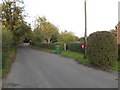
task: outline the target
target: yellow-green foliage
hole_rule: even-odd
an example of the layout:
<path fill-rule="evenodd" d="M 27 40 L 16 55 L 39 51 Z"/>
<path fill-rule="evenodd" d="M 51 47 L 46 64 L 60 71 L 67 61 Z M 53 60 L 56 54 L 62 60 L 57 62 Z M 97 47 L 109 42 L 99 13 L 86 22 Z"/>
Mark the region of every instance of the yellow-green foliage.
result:
<path fill-rule="evenodd" d="M 2 32 L 2 49 L 5 53 L 7 51 L 13 46 L 14 42 L 13 37 L 13 33 L 12 32 L 5 29 L 3 29 Z"/>
<path fill-rule="evenodd" d="M 12 32 L 7 30 L 8 29 L 3 28 L 2 31 L 2 68 L 5 69 L 6 67 L 10 67 L 8 65 L 9 62 L 10 64 L 9 59 L 10 59 L 9 56 L 11 52 L 12 49 L 15 48 L 14 45 L 13 33 Z"/>
<path fill-rule="evenodd" d="M 52 39 L 54 35 L 55 37 L 57 32 L 58 34 L 58 29 L 55 25 L 50 22 L 44 17 L 39 17 L 37 20 L 37 26 L 36 24 L 37 27 L 35 29 L 36 38 L 40 41 L 41 39 L 41 42 L 46 41 L 49 43 L 51 43 L 51 39 Z"/>
<path fill-rule="evenodd" d="M 73 42 L 77 41 L 78 37 L 74 35 L 74 33 L 73 32 L 63 31 L 65 32 L 61 32 L 58 37 L 58 41 L 61 42 L 65 42 L 63 43 L 70 44 L 68 43 Z"/>

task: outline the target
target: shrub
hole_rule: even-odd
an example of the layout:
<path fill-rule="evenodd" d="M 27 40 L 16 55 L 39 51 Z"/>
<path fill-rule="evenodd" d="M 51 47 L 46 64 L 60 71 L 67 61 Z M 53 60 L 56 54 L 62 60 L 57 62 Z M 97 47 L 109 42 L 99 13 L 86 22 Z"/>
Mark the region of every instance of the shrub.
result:
<path fill-rule="evenodd" d="M 52 43 L 48 43 L 50 44 L 46 43 L 36 42 L 32 42 L 32 45 L 42 48 L 50 49 L 54 49 L 54 44 Z"/>
<path fill-rule="evenodd" d="M 11 31 L 3 30 L 2 33 L 2 51 L 5 52 L 9 50 L 10 49 L 12 49 L 10 48 L 14 46 L 14 42 L 13 35 Z"/>
<path fill-rule="evenodd" d="M 13 33 L 10 31 L 8 31 L 4 28 L 2 31 L 2 66 L 3 70 L 7 65 L 8 67 L 9 61 L 9 57 L 8 59 L 11 49 L 16 47 L 14 45 Z"/>
<path fill-rule="evenodd" d="M 88 57 L 92 65 L 98 66 L 102 68 L 106 68 L 106 69 L 114 65 L 114 64 L 117 59 L 118 54 L 117 49 L 117 45 L 115 41 L 114 35 L 112 33 L 105 31 L 100 31 L 90 34 L 90 36 L 88 38 L 88 42 L 87 46 L 88 50 Z"/>
<path fill-rule="evenodd" d="M 80 43 L 69 43 L 68 46 L 68 50 L 76 52 L 84 53 L 84 49 L 82 49 L 82 44 Z"/>
<path fill-rule="evenodd" d="M 118 59 L 120 62 L 120 44 L 118 44 Z"/>
<path fill-rule="evenodd" d="M 55 42 L 54 45 L 60 45 L 62 51 L 63 49 L 64 51 L 64 42 Z"/>

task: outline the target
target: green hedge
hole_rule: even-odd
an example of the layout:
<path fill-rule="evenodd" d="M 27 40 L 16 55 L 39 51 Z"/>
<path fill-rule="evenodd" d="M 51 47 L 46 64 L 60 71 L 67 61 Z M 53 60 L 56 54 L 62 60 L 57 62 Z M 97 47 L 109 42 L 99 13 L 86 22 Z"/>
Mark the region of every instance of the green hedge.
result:
<path fill-rule="evenodd" d="M 12 46 L 13 48 L 14 42 L 13 35 L 11 31 L 3 30 L 2 33 L 2 50 L 3 52 L 7 52 Z"/>
<path fill-rule="evenodd" d="M 54 44 L 52 43 L 48 43 L 50 44 L 46 43 L 36 42 L 32 42 L 32 45 L 35 46 L 42 48 L 50 49 L 54 49 Z"/>
<path fill-rule="evenodd" d="M 62 51 L 63 49 L 64 51 L 64 42 L 55 42 L 54 45 L 60 45 Z"/>
<path fill-rule="evenodd" d="M 117 59 L 118 55 L 117 47 L 117 43 L 115 41 L 114 35 L 112 33 L 105 31 L 100 31 L 90 34 L 90 36 L 88 38 L 88 42 L 87 46 L 88 50 L 88 57 L 92 65 L 98 66 L 102 68 L 108 68 L 112 66 L 113 66 Z"/>
<path fill-rule="evenodd" d="M 6 67 L 6 65 L 7 67 L 10 62 L 9 61 L 9 55 L 10 51 L 14 48 L 16 48 L 14 44 L 13 33 L 12 32 L 7 30 L 4 28 L 2 31 L 2 68 L 5 69 Z"/>
<path fill-rule="evenodd" d="M 68 46 L 68 50 L 76 52 L 84 53 L 84 49 L 82 49 L 82 44 L 80 43 L 69 43 Z"/>
<path fill-rule="evenodd" d="M 120 62 L 120 44 L 118 44 L 118 59 Z"/>

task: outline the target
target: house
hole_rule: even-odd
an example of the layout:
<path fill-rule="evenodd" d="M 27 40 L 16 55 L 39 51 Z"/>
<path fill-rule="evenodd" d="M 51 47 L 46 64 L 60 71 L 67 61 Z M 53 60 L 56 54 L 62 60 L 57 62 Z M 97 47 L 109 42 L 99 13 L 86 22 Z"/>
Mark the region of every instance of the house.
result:
<path fill-rule="evenodd" d="M 120 45 L 120 22 L 116 25 L 117 33 L 117 43 L 119 43 Z"/>

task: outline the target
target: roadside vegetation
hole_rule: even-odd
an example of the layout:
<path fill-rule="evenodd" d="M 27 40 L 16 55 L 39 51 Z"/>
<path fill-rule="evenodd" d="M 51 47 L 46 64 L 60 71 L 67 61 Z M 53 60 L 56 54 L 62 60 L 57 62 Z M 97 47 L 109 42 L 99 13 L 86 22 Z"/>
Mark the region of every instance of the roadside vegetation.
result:
<path fill-rule="evenodd" d="M 67 30 L 62 31 L 60 32 L 59 28 L 55 25 L 48 21 L 46 17 L 38 17 L 35 21 L 34 30 L 31 30 L 31 28 L 30 24 L 27 23 L 24 18 L 25 18 L 24 4 L 23 0 L 16 0 L 18 1 L 10 0 L 3 0 L 2 7 L 2 12 L 0 18 L 0 20 L 2 20 L 2 57 L 3 55 L 2 62 L 2 66 L 3 70 L 0 70 L 0 75 L 1 73 L 4 75 L 8 72 L 9 72 L 11 66 L 17 51 L 17 48 L 22 41 L 23 43 L 23 41 L 27 43 L 30 42 L 32 48 L 38 49 L 42 51 L 54 53 L 55 51 L 55 46 L 58 45 L 60 46 L 61 51 L 60 55 L 62 55 L 76 60 L 83 64 L 88 65 L 90 65 L 104 69 L 120 70 L 120 46 L 119 44 L 117 48 L 117 44 L 115 38 L 117 34 L 116 35 L 116 30 L 112 30 L 108 32 L 109 31 L 97 32 L 93 33 L 88 36 L 88 46 L 87 44 L 88 53 L 87 58 L 84 58 L 84 48 L 82 48 L 82 44 L 84 41 L 84 37 L 77 37 L 74 33 Z"/>
<path fill-rule="evenodd" d="M 118 58 L 118 51 L 117 44 L 115 38 L 115 36 L 111 33 L 107 31 L 97 31 L 99 32 L 95 32 L 89 35 L 88 40 L 87 49 L 88 53 L 87 54 L 88 58 L 90 61 L 92 65 L 97 66 L 104 69 L 109 68 L 115 65 L 116 62 Z"/>
<path fill-rule="evenodd" d="M 40 50 L 48 52 L 54 52 L 55 46 L 58 45 L 59 45 L 61 50 L 62 50 L 61 55 L 71 58 L 72 58 L 81 62 L 81 63 L 104 69 L 108 69 L 119 70 L 118 63 L 119 65 L 118 56 L 118 49 L 115 37 L 116 37 L 116 33 L 115 35 L 116 30 L 106 31 L 101 31 L 95 32 L 91 34 L 88 36 L 87 53 L 87 58 L 84 58 L 84 48 L 82 48 L 82 44 L 84 41 L 84 37 L 78 38 L 80 37 L 75 36 L 73 32 L 68 32 L 67 30 L 60 32 L 59 33 L 59 29 L 45 18 L 46 17 L 38 17 L 38 20 L 37 18 L 36 22 L 37 23 L 34 30 L 32 34 L 33 34 L 31 45 L 38 47 L 39 47 Z M 49 23 L 50 25 L 47 24 Z"/>
<path fill-rule="evenodd" d="M 27 24 L 24 20 L 24 16 L 23 11 L 24 13 L 24 7 L 23 2 L 22 0 L 20 1 L 7 0 L 3 0 L 3 2 L 1 6 L 2 6 L 2 15 L 0 16 L 0 20 L 2 20 L 2 68 L 1 72 L 2 70 L 2 75 L 3 77 L 6 76 L 6 75 L 9 71 L 15 57 L 17 50 L 17 48 L 21 41 L 26 40 L 24 39 L 29 39 L 30 35 L 32 32 L 29 24 Z"/>
<path fill-rule="evenodd" d="M 0 70 L 0 80 L 2 77 L 2 67 Z"/>
<path fill-rule="evenodd" d="M 3 60 L 2 64 L 3 62 L 2 67 L 2 73 L 1 71 L 3 78 L 4 78 L 10 70 L 10 68 L 12 64 L 14 61 L 16 54 L 17 51 L 16 48 L 11 48 L 9 51 L 5 52 L 3 52 L 3 59 L 1 60 Z"/>
<path fill-rule="evenodd" d="M 0 20 L 0 79 L 2 76 L 2 24 Z M 1 8 L 1 7 L 0 6 L 0 8 Z"/>

